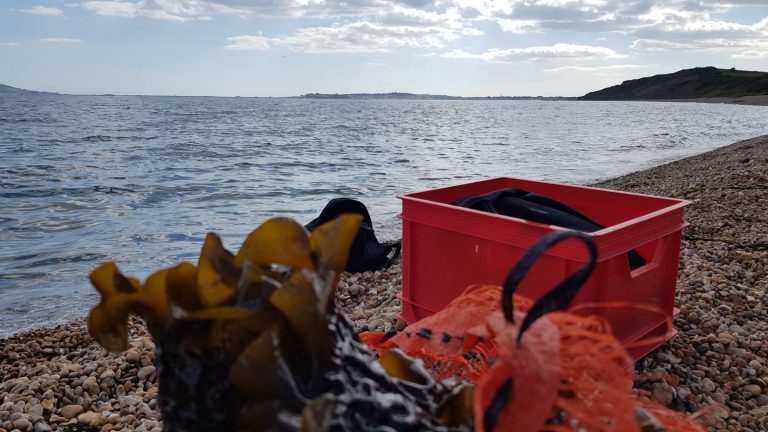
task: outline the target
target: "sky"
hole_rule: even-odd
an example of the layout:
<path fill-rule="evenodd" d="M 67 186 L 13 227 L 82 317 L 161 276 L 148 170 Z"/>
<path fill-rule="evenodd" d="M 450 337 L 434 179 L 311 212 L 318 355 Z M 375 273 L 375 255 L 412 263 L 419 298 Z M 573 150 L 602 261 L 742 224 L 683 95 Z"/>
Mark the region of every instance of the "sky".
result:
<path fill-rule="evenodd" d="M 291 96 L 309 93 L 405 92 L 473 96 L 577 96 L 630 79 L 700 66 L 768 71 L 768 0 L 437 0 L 345 0 L 0 0 L 0 83 L 22 88 L 78 94 L 138 94 L 236 96 Z"/>

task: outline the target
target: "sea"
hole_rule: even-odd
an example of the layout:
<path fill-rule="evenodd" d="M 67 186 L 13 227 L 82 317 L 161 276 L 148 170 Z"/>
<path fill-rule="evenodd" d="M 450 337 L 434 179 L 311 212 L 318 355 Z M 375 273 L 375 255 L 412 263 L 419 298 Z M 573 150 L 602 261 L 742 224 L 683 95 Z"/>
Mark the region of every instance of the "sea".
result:
<path fill-rule="evenodd" d="M 186 260 L 195 261 L 207 231 L 220 233 L 228 249 L 237 250 L 245 236 L 262 222 L 277 215 L 291 217 L 303 224 L 315 218 L 332 197 L 351 197 L 363 201 L 370 210 L 377 235 L 383 240 L 400 238 L 398 195 L 499 176 L 509 176 L 581 184 L 586 184 L 697 154 L 744 139 L 768 133 L 768 107 L 692 103 L 505 100 L 323 100 L 296 98 L 254 98 L 35 95 L 0 95 L 0 338 L 28 329 L 67 322 L 84 316 L 99 299 L 87 280 L 89 272 L 103 262 L 116 261 L 124 273 L 143 279 L 154 270 Z"/>

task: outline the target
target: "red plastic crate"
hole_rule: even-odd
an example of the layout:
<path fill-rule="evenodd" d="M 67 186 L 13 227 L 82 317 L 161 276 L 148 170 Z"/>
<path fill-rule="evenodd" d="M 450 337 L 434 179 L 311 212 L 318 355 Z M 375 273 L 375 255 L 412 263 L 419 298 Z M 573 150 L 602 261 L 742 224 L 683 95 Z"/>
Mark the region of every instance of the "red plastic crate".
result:
<path fill-rule="evenodd" d="M 681 235 L 684 227 L 684 208 L 689 205 L 688 201 L 587 187 L 511 178 L 497 178 L 409 194 L 401 196 L 403 228 L 402 250 L 403 260 L 402 310 L 400 318 L 410 323 L 439 311 L 468 286 L 474 284 L 502 284 L 508 272 L 526 250 L 544 236 L 564 228 L 449 205 L 451 201 L 504 188 L 517 188 L 554 198 L 582 213 L 607 228 L 590 233 L 598 246 L 598 261 L 594 273 L 575 299 L 573 305 L 592 303 L 603 304 L 648 305 L 660 313 L 627 312 L 631 309 L 600 309 L 600 313 L 609 321 L 615 334 L 635 359 L 639 359 L 659 346 L 675 333 L 668 333 L 667 321 L 673 314 Z M 581 243 L 569 240 L 551 249 L 537 261 L 518 289 L 519 294 L 536 299 L 585 263 L 588 255 Z M 647 260 L 647 265 L 631 271 L 626 254 L 633 248 Z M 644 340 L 653 340 L 650 344 L 636 344 Z"/>

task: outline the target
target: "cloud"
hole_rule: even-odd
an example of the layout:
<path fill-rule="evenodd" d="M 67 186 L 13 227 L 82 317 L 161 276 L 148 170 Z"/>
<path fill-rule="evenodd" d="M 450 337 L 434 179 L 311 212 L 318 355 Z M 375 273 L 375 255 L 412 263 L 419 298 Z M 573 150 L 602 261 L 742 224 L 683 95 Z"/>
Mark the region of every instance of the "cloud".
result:
<path fill-rule="evenodd" d="M 316 54 L 325 53 L 380 53 L 389 52 L 397 48 L 442 49 L 450 42 L 463 37 L 479 36 L 484 33 L 473 27 L 465 25 L 455 10 L 443 12 L 413 10 L 396 5 L 385 12 L 373 18 L 364 18 L 350 22 L 328 26 L 319 26 L 302 28 L 289 35 L 272 37 L 243 35 L 227 38 L 234 43 L 224 47 L 228 49 L 250 49 L 263 50 L 273 46 L 280 46 L 296 52 Z"/>
<path fill-rule="evenodd" d="M 387 52 L 395 48 L 407 47 L 422 48 L 442 48 L 446 41 L 458 38 L 457 34 L 449 29 L 427 26 L 388 26 L 380 23 L 367 21 L 360 21 L 344 25 L 332 27 L 317 27 L 301 29 L 291 36 L 271 39 L 277 44 L 284 46 L 294 51 L 309 53 L 362 53 Z"/>
<path fill-rule="evenodd" d="M 641 39 L 634 41 L 631 47 L 635 49 L 649 51 L 690 51 L 713 52 L 729 53 L 732 58 L 739 59 L 755 59 L 768 58 L 768 40 L 764 39 L 735 39 L 714 38 L 683 42 L 677 42 L 657 40 Z"/>
<path fill-rule="evenodd" d="M 738 7 L 766 4 L 764 0 L 496 0 L 453 0 L 453 4 L 466 20 L 494 22 L 504 32 L 517 33 L 545 32 L 551 30 L 579 32 L 595 34 L 623 34 L 636 39 L 633 48 L 655 50 L 689 50 L 708 49 L 708 44 L 698 42 L 729 39 L 735 42 L 731 48 L 719 47 L 723 49 L 742 49 L 755 42 L 761 43 L 768 40 L 768 17 L 757 15 L 754 23 L 735 22 L 724 18 L 724 14 Z"/>
<path fill-rule="evenodd" d="M 132 18 L 146 18 L 179 22 L 214 19 L 219 16 L 235 16 L 249 18 L 334 19 L 334 26 L 316 22 L 289 35 L 239 40 L 231 39 L 227 49 L 263 49 L 280 45 L 296 51 L 315 53 L 334 52 L 384 52 L 403 47 L 421 47 L 427 49 L 444 46 L 454 40 L 484 35 L 480 26 L 495 25 L 504 32 L 518 34 L 558 31 L 606 35 L 620 34 L 632 39 L 636 50 L 700 49 L 696 41 L 729 39 L 740 42 L 727 54 L 736 55 L 758 48 L 745 46 L 751 41 L 768 41 L 768 17 L 756 15 L 754 23 L 735 21 L 731 16 L 747 16 L 743 14 L 727 14 L 737 8 L 752 5 L 765 5 L 765 0 L 437 0 L 135 0 L 84 0 L 81 5 L 99 15 Z"/>
<path fill-rule="evenodd" d="M 502 19 L 498 20 L 498 24 L 502 30 L 502 31 L 512 33 L 524 33 L 535 32 L 540 31 L 538 27 L 538 22 L 534 20 Z"/>
<path fill-rule="evenodd" d="M 82 42 L 82 40 L 73 38 L 51 37 L 49 38 L 43 38 L 39 39 L 40 41 L 48 43 L 78 43 Z"/>
<path fill-rule="evenodd" d="M 497 4 L 476 8 L 482 19 L 496 22 L 503 31 L 517 32 L 521 28 L 532 31 L 540 31 L 549 29 L 566 30 L 591 33 L 612 32 L 631 34 L 639 30 L 657 27 L 662 30 L 672 27 L 683 28 L 688 31 L 699 29 L 712 29 L 727 30 L 740 29 L 743 24 L 716 20 L 713 15 L 728 12 L 740 3 L 746 4 L 751 2 L 708 0 L 508 0 L 499 2 L 507 7 L 501 7 Z M 464 3 L 468 0 L 453 0 Z"/>
<path fill-rule="evenodd" d="M 731 57 L 737 59 L 753 60 L 754 59 L 768 59 L 768 45 L 762 50 L 745 50 L 738 53 L 732 55 Z"/>
<path fill-rule="evenodd" d="M 63 15 L 63 10 L 56 8 L 37 5 L 29 9 L 22 9 L 19 11 L 25 14 L 38 15 L 52 16 Z"/>
<path fill-rule="evenodd" d="M 442 48 L 446 41 L 458 37 L 456 33 L 450 30 L 438 27 L 408 26 L 387 26 L 380 23 L 365 21 L 361 21 L 342 25 L 327 27 L 312 27 L 300 29 L 290 36 L 268 38 L 263 36 L 235 36 L 227 39 L 236 42 L 224 47 L 228 49 L 242 49 L 265 50 L 271 45 L 278 45 L 297 52 L 316 54 L 325 53 L 365 53 L 388 52 L 395 48 L 403 47 L 432 48 Z"/>
<path fill-rule="evenodd" d="M 546 69 L 542 69 L 545 72 L 555 73 L 560 72 L 580 72 L 597 73 L 630 69 L 647 68 L 654 65 L 625 64 L 615 64 L 617 65 L 593 66 L 578 66 L 572 65 Z"/>
<path fill-rule="evenodd" d="M 268 44 L 269 38 L 260 35 L 256 36 L 246 35 L 230 37 L 226 38 L 234 43 L 224 46 L 225 49 L 236 50 L 244 50 L 267 51 L 270 49 L 269 42 Z"/>
<path fill-rule="evenodd" d="M 617 59 L 626 57 L 609 48 L 596 46 L 560 43 L 550 46 L 539 46 L 523 48 L 499 49 L 492 49 L 482 53 L 474 54 L 461 50 L 454 50 L 442 55 L 444 57 L 460 59 L 478 59 L 490 62 L 506 63 L 532 61 L 551 61 L 599 59 Z"/>
<path fill-rule="evenodd" d="M 183 1 L 156 3 L 158 2 L 144 1 L 132 2 L 105 0 L 97 1 L 85 1 L 82 5 L 100 15 L 106 16 L 131 18 L 140 17 L 146 17 L 161 20 L 184 22 L 194 18 L 205 17 L 203 11 L 193 5 L 185 5 Z"/>
<path fill-rule="evenodd" d="M 392 8 L 401 7 L 418 10 L 426 2 L 399 2 L 403 5 L 384 0 L 281 0 L 259 1 L 235 0 L 92 0 L 81 3 L 84 7 L 100 15 L 132 18 L 141 17 L 180 22 L 208 18 L 224 15 L 246 17 L 290 18 L 322 18 L 375 15 Z"/>
<path fill-rule="evenodd" d="M 20 43 L 12 42 L 0 42 L 0 47 L 5 46 L 5 47 L 18 46 L 19 44 Z"/>

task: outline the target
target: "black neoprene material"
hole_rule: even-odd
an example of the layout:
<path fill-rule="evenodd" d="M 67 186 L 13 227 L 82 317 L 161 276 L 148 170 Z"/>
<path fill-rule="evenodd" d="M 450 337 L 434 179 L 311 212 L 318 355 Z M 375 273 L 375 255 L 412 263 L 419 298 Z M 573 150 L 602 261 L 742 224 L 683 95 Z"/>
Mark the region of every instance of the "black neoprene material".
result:
<path fill-rule="evenodd" d="M 462 207 L 516 218 L 546 224 L 587 232 L 594 232 L 606 227 L 597 223 L 585 215 L 562 203 L 547 196 L 536 194 L 521 189 L 507 188 L 494 191 L 481 195 L 467 197 L 455 201 L 450 204 Z M 646 264 L 646 260 L 638 253 L 632 249 L 628 254 L 629 267 L 633 270 Z"/>
<path fill-rule="evenodd" d="M 374 232 L 371 217 L 365 205 L 359 201 L 347 198 L 335 198 L 330 200 L 317 218 L 308 223 L 305 227 L 308 231 L 312 231 L 319 226 L 345 213 L 359 214 L 363 216 L 363 222 L 351 246 L 349 256 L 345 270 L 351 273 L 355 273 L 378 270 L 384 268 L 389 267 L 399 254 L 401 246 L 400 242 L 388 245 L 379 242 Z M 393 256 L 389 257 L 390 251 L 396 250 Z"/>

